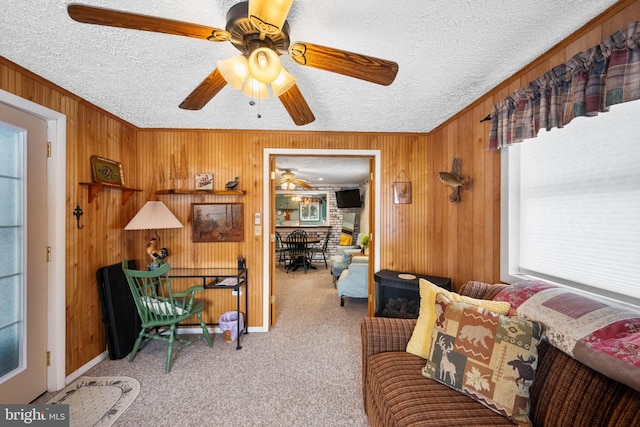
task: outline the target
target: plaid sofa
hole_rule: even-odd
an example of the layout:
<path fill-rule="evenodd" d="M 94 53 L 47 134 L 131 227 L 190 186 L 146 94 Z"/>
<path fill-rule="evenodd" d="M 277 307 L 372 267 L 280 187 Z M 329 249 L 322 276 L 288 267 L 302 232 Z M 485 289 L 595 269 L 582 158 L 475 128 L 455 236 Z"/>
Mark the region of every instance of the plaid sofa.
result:
<path fill-rule="evenodd" d="M 433 380 L 424 377 L 421 372 L 427 360 L 404 351 L 416 324 L 416 319 L 374 318 L 363 318 L 361 326 L 362 342 L 362 389 L 365 409 L 371 426 L 490 426 L 513 425 L 509 420 L 468 397 Z M 538 347 L 539 360 L 535 380 L 530 390 L 530 418 L 534 426 L 619 426 L 640 426 L 640 392 L 605 376 L 582 364 L 544 341 Z M 459 293 L 475 298 L 491 299 L 506 285 L 488 285 L 477 282 L 471 282 L 460 289 Z"/>

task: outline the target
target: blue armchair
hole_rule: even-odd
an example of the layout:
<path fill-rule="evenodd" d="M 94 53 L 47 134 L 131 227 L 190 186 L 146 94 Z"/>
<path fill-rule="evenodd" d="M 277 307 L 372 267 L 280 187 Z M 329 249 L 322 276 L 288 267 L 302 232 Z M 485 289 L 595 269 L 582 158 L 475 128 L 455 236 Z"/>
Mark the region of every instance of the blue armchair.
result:
<path fill-rule="evenodd" d="M 341 273 L 337 283 L 338 296 L 340 297 L 340 305 L 344 306 L 344 297 L 357 298 L 368 298 L 368 258 L 363 256 L 357 256 L 352 258 L 352 261 L 347 268 Z"/>
<path fill-rule="evenodd" d="M 330 258 L 331 268 L 334 284 L 335 285 L 339 277 L 344 270 L 347 269 L 351 261 L 351 257 L 354 255 L 359 255 L 361 252 L 360 242 L 365 233 L 359 233 L 355 245 L 343 246 L 338 246 L 336 250 L 336 254 Z"/>

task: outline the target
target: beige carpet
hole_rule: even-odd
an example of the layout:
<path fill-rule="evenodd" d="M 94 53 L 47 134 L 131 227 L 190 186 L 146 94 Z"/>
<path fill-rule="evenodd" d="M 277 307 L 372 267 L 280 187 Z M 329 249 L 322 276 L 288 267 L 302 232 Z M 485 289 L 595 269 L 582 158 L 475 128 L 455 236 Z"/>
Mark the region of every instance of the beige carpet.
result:
<path fill-rule="evenodd" d="M 138 381 L 129 377 L 89 377 L 83 376 L 72 383 L 47 402 L 47 404 L 64 404 L 69 405 L 69 418 L 71 427 L 109 427 L 116 421 L 135 399 L 141 387 Z"/>
<path fill-rule="evenodd" d="M 235 350 L 235 344 L 224 343 L 221 335 L 215 335 L 214 344 L 211 349 L 201 340 L 176 353 L 170 374 L 164 374 L 165 343 L 151 342 L 141 350 L 132 364 L 127 359 L 103 361 L 86 373 L 93 376 L 124 375 L 137 379 L 141 386 L 139 396 L 116 422 L 115 426 L 149 425 L 160 426 L 368 426 L 361 395 L 361 361 L 360 322 L 367 312 L 367 300 L 348 299 L 344 307 L 340 306 L 330 272 L 322 266 L 305 274 L 302 270 L 286 274 L 281 266 L 276 274 L 278 323 L 269 333 L 250 333 L 242 337 L 242 350 Z"/>

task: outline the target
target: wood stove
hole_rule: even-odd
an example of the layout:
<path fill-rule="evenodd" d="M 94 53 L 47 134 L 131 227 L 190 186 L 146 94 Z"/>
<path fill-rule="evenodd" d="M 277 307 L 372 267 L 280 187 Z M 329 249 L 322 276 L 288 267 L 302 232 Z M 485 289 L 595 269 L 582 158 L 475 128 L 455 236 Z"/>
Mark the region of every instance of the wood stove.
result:
<path fill-rule="evenodd" d="M 451 291 L 451 278 L 406 273 L 389 270 L 381 270 L 375 274 L 375 317 L 388 317 L 417 318 L 418 316 L 420 302 L 419 287 L 419 279 L 423 278 L 438 286 Z"/>

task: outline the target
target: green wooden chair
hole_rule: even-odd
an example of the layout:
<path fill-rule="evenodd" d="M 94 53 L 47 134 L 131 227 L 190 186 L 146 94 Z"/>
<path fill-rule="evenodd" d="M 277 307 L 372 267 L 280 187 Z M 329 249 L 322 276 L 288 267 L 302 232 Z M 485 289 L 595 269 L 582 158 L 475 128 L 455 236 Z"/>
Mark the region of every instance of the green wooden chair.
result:
<path fill-rule="evenodd" d="M 205 307 L 205 303 L 194 299 L 195 292 L 204 290 L 203 286 L 193 286 L 182 292 L 172 292 L 171 285 L 168 275 L 170 264 L 164 264 L 154 271 L 130 270 L 125 260 L 121 266 L 130 287 L 141 321 L 142 327 L 128 360 L 133 361 L 142 345 L 151 339 L 169 342 L 165 368 L 166 373 L 170 373 L 173 352 L 191 344 L 194 340 L 183 339 L 176 337 L 176 325 L 182 321 L 196 315 L 202 328 L 204 337 L 208 345 L 212 347 L 212 340 L 201 313 Z"/>

